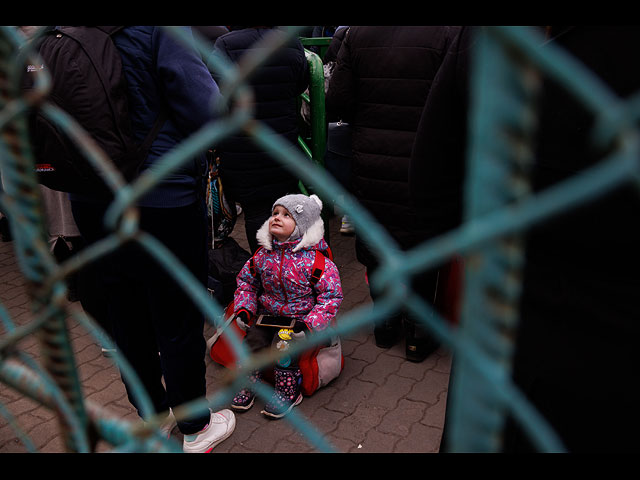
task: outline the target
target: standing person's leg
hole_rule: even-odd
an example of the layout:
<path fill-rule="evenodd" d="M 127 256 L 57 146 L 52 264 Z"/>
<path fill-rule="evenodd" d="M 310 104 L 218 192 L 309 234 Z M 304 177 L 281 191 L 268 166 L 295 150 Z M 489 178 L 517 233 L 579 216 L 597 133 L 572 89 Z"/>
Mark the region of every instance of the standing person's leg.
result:
<path fill-rule="evenodd" d="M 114 336 L 118 350 L 123 354 L 135 372 L 151 401 L 155 413 L 167 411 L 170 407 L 162 380 L 163 373 L 158 355 L 159 349 L 156 340 L 150 307 L 147 298 L 148 285 L 141 280 L 149 269 L 146 260 L 146 254 L 135 243 L 122 246 L 110 259 L 104 270 L 103 282 L 105 289 L 109 318 L 113 320 Z M 144 417 L 145 412 L 141 411 L 141 402 L 136 397 L 130 381 L 123 377 L 129 400 L 138 410 L 139 416 Z"/>
<path fill-rule="evenodd" d="M 168 403 L 172 408 L 206 396 L 206 377 L 204 327 L 204 315 L 193 303 L 183 288 L 175 279 L 174 275 L 154 262 L 147 273 L 148 299 L 159 352 L 159 358 L 166 386 Z M 142 209 L 141 227 L 163 243 L 192 274 L 200 285 L 205 289 L 207 276 L 206 217 L 204 205 L 199 202 L 186 207 L 167 209 Z M 227 409 L 216 412 L 208 410 L 194 412 L 192 417 L 178 421 L 178 427 L 184 435 L 183 446 L 184 453 L 206 453 L 231 435 L 235 428 L 235 415 Z"/>
<path fill-rule="evenodd" d="M 121 246 L 115 251 L 91 265 L 92 274 L 100 281 L 92 287 L 101 287 L 104 300 L 99 311 L 94 310 L 90 298 L 83 294 L 81 298 L 82 305 L 101 323 L 106 323 L 118 348 L 128 361 L 138 377 L 149 397 L 155 412 L 147 412 L 151 414 L 167 410 L 169 406 L 162 381 L 162 373 L 157 354 L 158 350 L 150 321 L 150 314 L 146 300 L 146 287 L 139 279 L 146 268 L 142 260 L 146 255 L 134 244 L 129 243 Z M 106 207 L 94 203 L 73 201 L 72 206 L 73 216 L 82 235 L 89 244 L 93 244 L 108 235 L 103 222 Z M 139 414 L 143 416 L 140 399 L 136 399 L 129 380 L 122 377 L 129 400 L 138 410 Z"/>
<path fill-rule="evenodd" d="M 206 395 L 205 360 L 204 317 L 172 275 L 154 260 L 149 259 L 148 268 L 144 275 L 144 280 L 147 285 L 147 301 L 149 306 L 167 392 L 169 405 L 175 407 Z M 198 203 L 186 207 L 166 209 L 141 208 L 141 228 L 161 241 L 192 274 L 203 288 L 206 284 L 206 219 L 204 210 Z M 192 434 L 201 430 L 209 421 L 209 413 L 200 413 L 196 418 L 177 423 L 182 434 Z"/>
<path fill-rule="evenodd" d="M 405 356 L 407 360 L 414 362 L 421 362 L 439 348 L 440 344 L 432 334 L 424 319 L 407 309 L 403 315 L 405 346 Z M 436 297 L 440 272 L 444 265 L 438 265 L 429 269 L 415 274 L 410 280 L 410 289 L 421 297 L 423 301 L 436 310 Z M 399 242 L 401 249 L 406 252 L 420 245 L 424 241 L 425 235 L 418 228 L 412 236 L 402 236 Z M 419 226 L 417 219 L 415 225 Z"/>
<path fill-rule="evenodd" d="M 204 396 L 206 391 L 203 326 L 203 314 L 193 315 L 194 308 L 190 303 L 183 305 L 186 296 L 166 271 L 139 246 L 131 243 L 123 246 L 104 260 L 103 282 L 109 307 L 108 314 L 113 325 L 117 346 L 127 358 L 149 396 L 154 410 L 158 412 Z M 141 209 L 141 228 L 157 237 L 203 282 L 206 270 L 206 230 L 203 208 L 197 207 L 198 216 L 189 216 L 189 209 Z M 185 436 L 185 452 L 207 452 L 232 433 L 235 427 L 235 419 L 229 410 L 214 413 L 206 412 L 177 425 Z M 94 220 L 103 218 L 104 208 L 78 202 L 74 207 L 74 215 L 81 231 L 96 225 Z M 124 381 L 129 399 L 134 406 L 141 405 L 135 397 L 128 381 Z M 194 240 L 196 248 L 191 247 L 190 239 Z M 192 218 L 199 218 L 199 222 L 192 223 Z M 195 227 L 184 231 L 185 225 Z M 162 381 L 163 376 L 167 387 L 166 392 Z M 106 232 L 98 232 L 97 239 Z M 176 338 L 172 337 L 172 332 L 178 332 Z"/>
<path fill-rule="evenodd" d="M 8 217 L 2 212 L 0 212 L 0 238 L 3 242 L 7 242 L 12 241 L 12 237 Z M 0 172 L 0 195 L 4 191 L 3 186 L 2 172 Z"/>
<path fill-rule="evenodd" d="M 252 255 L 256 251 L 259 246 L 256 238 L 256 234 L 259 229 L 269 218 L 272 212 L 272 204 L 254 204 L 244 203 L 242 206 L 244 214 L 245 226 L 245 231 Z M 272 200 L 276 201 L 277 197 Z"/>
<path fill-rule="evenodd" d="M 87 265 L 78 272 L 78 294 L 83 310 L 94 318 L 110 337 L 115 339 L 115 335 L 111 321 L 108 316 L 108 306 L 104 286 L 102 282 L 105 269 L 110 261 L 103 257 Z M 90 203 L 80 202 L 72 202 L 71 207 L 74 220 L 82 236 L 83 248 L 94 243 L 107 235 L 103 223 L 105 208 Z"/>
<path fill-rule="evenodd" d="M 440 346 L 439 342 L 433 337 L 428 328 L 421 319 L 414 316 L 411 312 L 407 312 L 404 323 L 405 331 L 405 355 L 408 361 L 421 362 L 424 360 Z M 438 269 L 431 269 L 420 274 L 415 277 L 412 282 L 412 288 L 425 302 L 434 307 L 436 299 L 435 297 L 438 283 Z"/>
<path fill-rule="evenodd" d="M 88 265 L 78 272 L 78 293 L 81 304 L 84 311 L 90 314 L 112 339 L 115 335 L 112 324 L 108 316 L 108 306 L 102 281 L 102 273 L 104 260 L 100 259 L 93 263 Z M 110 352 L 104 351 L 105 355 Z"/>
<path fill-rule="evenodd" d="M 390 348 L 395 345 L 398 341 L 402 327 L 403 313 L 400 311 L 392 314 L 388 317 L 376 323 L 374 327 L 374 336 L 376 345 L 381 348 Z M 372 282 L 371 281 L 379 264 L 373 253 L 367 247 L 361 238 L 356 233 L 356 242 L 355 246 L 358 261 L 366 267 L 366 271 L 368 282 Z M 374 305 L 381 299 L 381 295 L 369 284 L 370 295 L 373 301 Z"/>

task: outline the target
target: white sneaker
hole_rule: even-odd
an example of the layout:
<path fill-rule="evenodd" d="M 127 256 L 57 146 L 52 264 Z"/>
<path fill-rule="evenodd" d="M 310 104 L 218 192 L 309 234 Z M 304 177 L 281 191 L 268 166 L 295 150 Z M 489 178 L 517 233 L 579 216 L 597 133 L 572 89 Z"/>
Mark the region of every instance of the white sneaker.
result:
<path fill-rule="evenodd" d="M 202 431 L 192 435 L 184 435 L 183 450 L 186 453 L 209 453 L 216 446 L 231 435 L 235 428 L 236 421 L 235 416 L 231 410 L 224 409 L 218 412 L 212 412 L 209 423 Z"/>
<path fill-rule="evenodd" d="M 165 438 L 169 438 L 173 429 L 177 426 L 177 422 L 175 417 L 171 409 L 169 409 L 169 415 L 162 422 L 157 428 L 161 434 Z M 147 422 L 143 421 L 147 426 Z"/>
<path fill-rule="evenodd" d="M 171 409 L 169 409 L 169 414 L 160 426 L 160 430 L 165 438 L 169 438 L 173 429 L 177 426 L 177 422 L 175 417 Z"/>
<path fill-rule="evenodd" d="M 103 356 L 109 358 L 113 356 L 113 355 L 116 351 L 116 349 L 109 349 L 102 347 L 101 349 Z"/>
<path fill-rule="evenodd" d="M 347 234 L 351 234 L 355 232 L 355 230 L 350 221 L 348 217 L 349 216 L 344 215 L 342 218 L 341 224 L 340 233 Z"/>

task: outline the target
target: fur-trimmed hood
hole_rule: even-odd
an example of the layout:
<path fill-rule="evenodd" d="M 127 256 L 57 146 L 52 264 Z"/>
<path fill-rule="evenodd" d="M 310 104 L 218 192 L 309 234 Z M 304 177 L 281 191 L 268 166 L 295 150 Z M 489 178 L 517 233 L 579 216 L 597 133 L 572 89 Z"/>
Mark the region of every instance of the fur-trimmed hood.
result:
<path fill-rule="evenodd" d="M 315 223 L 311 225 L 300 239 L 289 242 L 282 242 L 282 244 L 288 243 L 297 244 L 293 248 L 293 252 L 297 252 L 305 248 L 315 247 L 324 239 L 324 224 L 322 218 L 319 218 Z M 256 237 L 259 244 L 267 250 L 273 250 L 273 241 L 277 242 L 269 232 L 269 220 L 266 220 L 257 232 Z"/>

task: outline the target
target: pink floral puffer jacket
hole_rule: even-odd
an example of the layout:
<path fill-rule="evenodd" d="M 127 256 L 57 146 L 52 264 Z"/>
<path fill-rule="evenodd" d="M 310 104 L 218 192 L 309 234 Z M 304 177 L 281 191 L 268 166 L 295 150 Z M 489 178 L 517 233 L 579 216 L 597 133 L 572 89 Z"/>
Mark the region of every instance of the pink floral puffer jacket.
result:
<path fill-rule="evenodd" d="M 234 297 L 234 312 L 245 309 L 253 315 L 263 314 L 289 316 L 304 321 L 311 330 L 321 330 L 327 327 L 335 318 L 343 297 L 338 267 L 327 256 L 323 275 L 314 287 L 309 281 L 317 250 L 326 255 L 329 247 L 324 239 L 324 225 L 320 219 L 298 240 L 291 242 L 279 242 L 268 233 L 268 221 L 260 228 L 257 234 L 258 243 L 262 246 L 253 257 L 255 275 L 251 272 L 250 260 L 244 265 L 237 278 L 237 287 Z"/>

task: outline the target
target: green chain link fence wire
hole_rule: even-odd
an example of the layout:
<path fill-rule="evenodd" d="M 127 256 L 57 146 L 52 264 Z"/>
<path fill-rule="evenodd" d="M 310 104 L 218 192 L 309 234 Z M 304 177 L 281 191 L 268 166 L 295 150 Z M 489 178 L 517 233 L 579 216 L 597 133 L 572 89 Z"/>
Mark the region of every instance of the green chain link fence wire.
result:
<path fill-rule="evenodd" d="M 0 382 L 57 413 L 67 449 L 73 452 L 92 452 L 99 438 L 120 451 L 152 452 L 181 451 L 181 447 L 157 434 L 164 414 L 154 415 L 149 399 L 125 359 L 116 353 L 113 361 L 134 387 L 147 422 L 125 422 L 83 398 L 66 321 L 70 313 L 102 346 L 112 347 L 111 340 L 88 314 L 66 311 L 64 278 L 127 242 L 137 242 L 174 276 L 215 328 L 222 324 L 223 309 L 158 240 L 138 229 L 135 201 L 186 160 L 235 131 L 242 129 L 323 198 L 333 198 L 338 207 L 349 214 L 359 234 L 366 238 L 383 266 L 371 283 L 386 294 L 374 310 L 358 308 L 344 314 L 338 324 L 295 347 L 294 354 L 331 338 L 367 327 L 402 306 L 419 315 L 424 325 L 453 352 L 454 366 L 451 387 L 453 393 L 446 419 L 451 428 L 451 451 L 498 452 L 506 415 L 514 416 L 540 451 L 564 451 L 564 447 L 549 425 L 510 380 L 514 331 L 518 325 L 519 273 L 523 266 L 522 230 L 624 183 L 637 180 L 638 133 L 630 126 L 638 101 L 622 103 L 583 66 L 555 47 L 539 48 L 542 40 L 531 28 L 483 27 L 474 59 L 465 218 L 464 225 L 405 253 L 360 204 L 321 169 L 326 129 L 323 108 L 318 137 L 306 150 L 288 145 L 252 117 L 250 89 L 246 85 L 247 76 L 300 29 L 288 28 L 233 66 L 210 54 L 212 46 L 197 36 L 193 41 L 174 28 L 166 29 L 201 52 L 209 67 L 224 73 L 220 88 L 227 102 L 216 106 L 218 117 L 163 158 L 160 167 L 127 184 L 71 117 L 46 102 L 48 78 L 42 74 L 34 97 L 22 96 L 19 79 L 26 65 L 36 60 L 13 27 L 0 27 L 0 164 L 5 189 L 0 196 L 0 210 L 10 218 L 15 252 L 29 287 L 33 317 L 29 324 L 16 327 L 4 306 L 0 304 L 0 317 L 4 329 L 0 341 Z M 43 211 L 26 126 L 26 115 L 30 108 L 40 108 L 78 144 L 97 168 L 104 172 L 116 195 L 104 219 L 113 234 L 57 266 L 45 242 Z M 558 80 L 601 120 L 595 137 L 602 142 L 617 136 L 619 149 L 606 161 L 549 190 L 533 195 L 528 188 L 528 169 L 532 161 L 532 136 L 536 127 L 536 98 L 542 73 Z M 462 318 L 459 327 L 451 326 L 418 296 L 402 288 L 416 274 L 461 253 L 466 265 Z M 250 356 L 237 337 L 229 340 L 245 368 L 229 373 L 219 392 L 178 408 L 174 413 L 179 419 L 226 404 L 243 384 L 247 372 L 275 363 L 277 358 L 273 352 Z M 334 451 L 318 431 L 295 410 L 286 418 L 320 451 Z M 39 337 L 43 362 L 39 365 L 17 347 L 19 341 L 32 335 Z M 0 412 L 30 451 L 35 449 L 2 403 Z M 311 68 L 323 70 L 318 58 L 308 52 Z M 272 390 L 264 385 L 256 394 L 268 400 Z M 323 88 L 309 96 L 324 99 Z"/>

